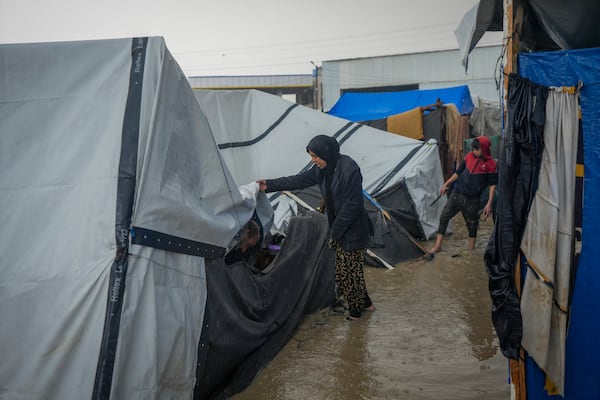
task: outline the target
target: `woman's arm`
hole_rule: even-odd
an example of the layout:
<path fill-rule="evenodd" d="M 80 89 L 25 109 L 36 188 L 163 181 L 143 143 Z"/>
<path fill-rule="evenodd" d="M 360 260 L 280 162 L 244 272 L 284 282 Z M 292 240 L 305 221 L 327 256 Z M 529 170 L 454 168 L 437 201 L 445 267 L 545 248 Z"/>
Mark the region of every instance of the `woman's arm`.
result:
<path fill-rule="evenodd" d="M 317 168 L 314 167 L 302 173 L 290 176 L 273 179 L 260 179 L 256 181 L 259 185 L 259 190 L 267 192 L 301 189 L 318 184 L 317 175 Z"/>

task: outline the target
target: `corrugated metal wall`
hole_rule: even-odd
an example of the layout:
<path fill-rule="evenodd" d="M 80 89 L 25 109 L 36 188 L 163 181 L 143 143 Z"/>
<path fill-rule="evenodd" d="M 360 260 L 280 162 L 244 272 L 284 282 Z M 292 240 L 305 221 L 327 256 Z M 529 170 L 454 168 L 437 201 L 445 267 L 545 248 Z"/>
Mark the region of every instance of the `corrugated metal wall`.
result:
<path fill-rule="evenodd" d="M 322 82 L 323 110 L 328 111 L 336 102 L 344 89 L 393 86 L 414 84 L 418 84 L 420 89 L 425 89 L 456 86 L 467 84 L 472 95 L 496 101 L 500 101 L 500 93 L 496 85 L 495 78 L 498 74 L 498 60 L 502 52 L 501 46 L 474 48 L 469 59 L 469 69 L 467 74 L 460 62 L 460 56 L 458 50 L 453 50 L 434 52 L 333 61 L 325 61 L 322 65 Z"/>

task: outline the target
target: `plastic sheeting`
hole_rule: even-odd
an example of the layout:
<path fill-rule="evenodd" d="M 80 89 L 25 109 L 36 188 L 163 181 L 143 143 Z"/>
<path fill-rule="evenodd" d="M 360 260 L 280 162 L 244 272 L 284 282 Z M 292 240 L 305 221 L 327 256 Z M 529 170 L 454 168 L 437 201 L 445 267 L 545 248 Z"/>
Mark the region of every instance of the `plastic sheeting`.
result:
<path fill-rule="evenodd" d="M 465 72 L 468 68 L 468 56 L 475 47 L 486 31 L 503 31 L 503 2 L 498 0 L 482 0 L 469 9 L 461 21 L 455 32 L 459 46 L 461 58 L 461 63 L 465 68 Z"/>
<path fill-rule="evenodd" d="M 349 155 L 359 164 L 363 177 L 363 186 L 371 195 L 376 196 L 401 183 L 405 186 L 412 199 L 413 216 L 426 238 L 434 235 L 437 228 L 437 218 L 446 201 L 438 201 L 433 207 L 429 206 L 436 197 L 443 180 L 441 168 L 435 142 L 421 142 L 331 116 L 324 113 L 291 103 L 276 96 L 253 90 L 225 91 L 202 91 L 195 93 L 217 139 L 224 159 L 238 183 L 246 183 L 261 178 L 271 178 L 296 174 L 311 164 L 305 148 L 310 139 L 319 134 L 335 136 L 340 144 L 341 152 Z M 393 209 L 393 204 L 386 204 Z"/>
<path fill-rule="evenodd" d="M 207 292 L 203 258 L 174 249 L 167 251 L 160 248 L 167 240 L 145 246 L 130 245 L 129 228 L 134 225 L 156 233 L 156 239 L 167 238 L 216 250 L 227 243 L 253 213 L 245 204 L 218 152 L 209 127 L 182 72 L 166 48 L 162 37 L 95 41 L 5 45 L 0 46 L 0 220 L 5 234 L 0 242 L 0 313 L 4 319 L 0 327 L 0 397 L 25 399 L 42 398 L 56 399 L 111 398 L 141 399 L 156 398 L 190 398 L 196 379 L 196 357 Z"/>
<path fill-rule="evenodd" d="M 522 7 L 523 11 L 523 19 L 519 24 L 519 40 L 520 52 L 525 52 L 567 49 L 580 49 L 596 47 L 600 46 L 600 32 L 597 28 L 597 22 L 600 17 L 600 2 L 593 0 L 570 0 L 567 8 L 563 0 L 513 0 L 513 15 L 516 15 L 518 9 Z M 463 65 L 467 68 L 469 54 L 486 31 L 503 31 L 503 0 L 482 0 L 466 13 L 455 33 L 458 41 Z"/>
<path fill-rule="evenodd" d="M 423 120 L 421 108 L 419 107 L 412 110 L 399 114 L 394 115 L 387 118 L 387 131 L 407 137 L 419 140 L 424 140 L 423 129 Z"/>
<path fill-rule="evenodd" d="M 451 104 L 441 107 L 436 107 L 423 115 L 424 132 L 426 139 L 435 139 L 438 144 L 439 156 L 445 181 L 455 172 L 464 157 L 462 142 L 469 137 L 468 116 L 463 116 L 458 113 L 455 105 Z"/>
<path fill-rule="evenodd" d="M 108 275 L 115 256 L 115 216 L 117 189 L 117 174 L 124 110 L 128 93 L 131 58 L 131 40 L 95 43 L 93 52 L 89 51 L 90 43 L 15 45 L 0 45 L 0 219 L 4 233 L 0 246 L 0 312 L 4 321 L 0 326 L 0 353 L 4 356 L 0 368 L 0 392 L 2 397 L 29 399 L 38 398 L 73 399 L 89 397 L 92 393 L 102 334 L 108 289 Z M 99 71 L 90 76 L 89 71 Z"/>
<path fill-rule="evenodd" d="M 243 200 L 237 188 L 238 184 L 243 184 L 248 182 L 235 182 L 220 155 L 206 117 L 197 103 L 190 85 L 177 64 L 163 45 L 154 51 L 149 49 L 150 58 L 147 62 L 144 80 L 145 102 L 140 119 L 147 125 L 141 128 L 139 163 L 141 167 L 133 221 L 134 226 L 161 232 L 176 232 L 183 238 L 222 247 L 226 247 L 233 234 L 241 228 L 238 221 L 248 221 L 252 214 L 252 208 L 242 206 Z M 205 229 L 197 229 L 201 222 Z M 231 204 L 240 205 L 232 210 Z"/>
<path fill-rule="evenodd" d="M 508 88 L 508 123 L 506 135 L 500 159 L 498 185 L 497 218 L 484 257 L 485 263 L 489 278 L 489 287 L 493 305 L 492 310 L 492 319 L 499 338 L 502 353 L 509 358 L 518 359 L 521 345 L 522 331 L 522 320 L 514 277 L 521 240 L 530 206 L 536 190 L 543 147 L 543 127 L 545 119 L 545 108 L 547 89 L 515 75 L 511 75 Z"/>
<path fill-rule="evenodd" d="M 499 102 L 476 97 L 474 100 L 475 107 L 473 112 L 469 118 L 469 123 L 472 135 L 475 136 L 489 136 L 500 135 L 502 132 L 502 109 Z"/>
<path fill-rule="evenodd" d="M 259 271 L 242 262 L 226 265 L 220 260 L 207 260 L 206 271 L 208 286 L 207 311 L 199 347 L 197 384 L 194 393 L 194 399 L 224 399 L 244 389 L 254 378 L 260 369 L 265 366 L 292 337 L 303 315 L 333 304 L 335 280 L 334 254 L 327 246 L 328 223 L 325 216 L 317 213 L 291 219 L 287 237 L 275 259 L 265 270 Z"/>
<path fill-rule="evenodd" d="M 328 114 L 356 122 L 361 122 L 382 119 L 411 110 L 417 107 L 425 107 L 437 103 L 439 98 L 443 104 L 455 104 L 460 114 L 470 114 L 473 110 L 473 104 L 468 86 L 464 85 L 454 87 L 396 92 L 378 92 L 374 93 L 354 92 L 344 93 L 330 110 Z"/>
<path fill-rule="evenodd" d="M 564 399 L 569 400 L 593 398 L 600 398 L 600 379 L 598 379 L 597 366 L 600 359 L 600 350 L 597 339 L 600 335 L 600 322 L 597 317 L 600 312 L 600 275 L 597 268 L 597 261 L 600 257 L 600 248 L 596 244 L 597 237 L 595 233 L 600 225 L 600 213 L 595 203 L 600 196 L 600 114 L 598 110 L 600 103 L 600 49 L 585 49 L 581 50 L 523 54 L 519 55 L 520 74 L 537 83 L 549 86 L 576 86 L 580 80 L 583 84 L 580 94 L 585 162 L 582 244 L 573 290 L 566 346 L 565 385 Z M 544 376 L 529 358 L 527 365 L 527 396 L 529 400 L 559 399 L 559 396 L 548 396 L 544 389 Z"/>
<path fill-rule="evenodd" d="M 522 345 L 535 360 L 540 367 L 546 371 L 559 393 L 564 393 L 564 361 L 569 301 L 570 279 L 574 249 L 575 224 L 574 224 L 576 161 L 579 128 L 578 111 L 578 94 L 564 92 L 559 88 L 550 89 L 546 105 L 546 122 L 544 128 L 544 149 L 538 187 L 528 216 L 521 247 L 528 266 L 521 296 L 521 310 L 523 318 L 523 334 Z"/>

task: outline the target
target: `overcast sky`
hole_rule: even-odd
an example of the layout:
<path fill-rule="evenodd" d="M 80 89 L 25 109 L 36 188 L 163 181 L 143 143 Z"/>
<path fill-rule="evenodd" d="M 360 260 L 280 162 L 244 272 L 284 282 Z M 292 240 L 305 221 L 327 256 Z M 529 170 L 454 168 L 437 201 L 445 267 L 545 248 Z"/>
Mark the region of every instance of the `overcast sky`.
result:
<path fill-rule="evenodd" d="M 171 0 L 167 1 L 147 0 L 0 0 L 0 43 L 38 42 L 146 36 L 163 36 L 169 49 L 188 76 L 311 73 L 314 63 L 320 66 L 322 61 L 458 48 L 454 32 L 464 14 L 476 4 L 477 0 L 267 0 Z M 499 44 L 501 35 L 487 33 L 479 44 Z"/>

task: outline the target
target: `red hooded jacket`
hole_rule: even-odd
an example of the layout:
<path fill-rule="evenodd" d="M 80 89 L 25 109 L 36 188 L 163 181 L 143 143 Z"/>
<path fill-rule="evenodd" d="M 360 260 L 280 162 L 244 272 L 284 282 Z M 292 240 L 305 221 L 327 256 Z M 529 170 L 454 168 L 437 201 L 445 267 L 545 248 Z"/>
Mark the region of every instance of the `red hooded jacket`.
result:
<path fill-rule="evenodd" d="M 480 145 L 482 152 L 481 158 L 475 157 L 473 150 L 467 154 L 456 172 L 459 176 L 454 188 L 458 192 L 470 197 L 480 197 L 484 190 L 489 186 L 496 185 L 498 180 L 497 166 L 495 161 L 491 156 L 491 143 L 489 138 L 485 136 L 479 136 L 477 139 Z"/>

